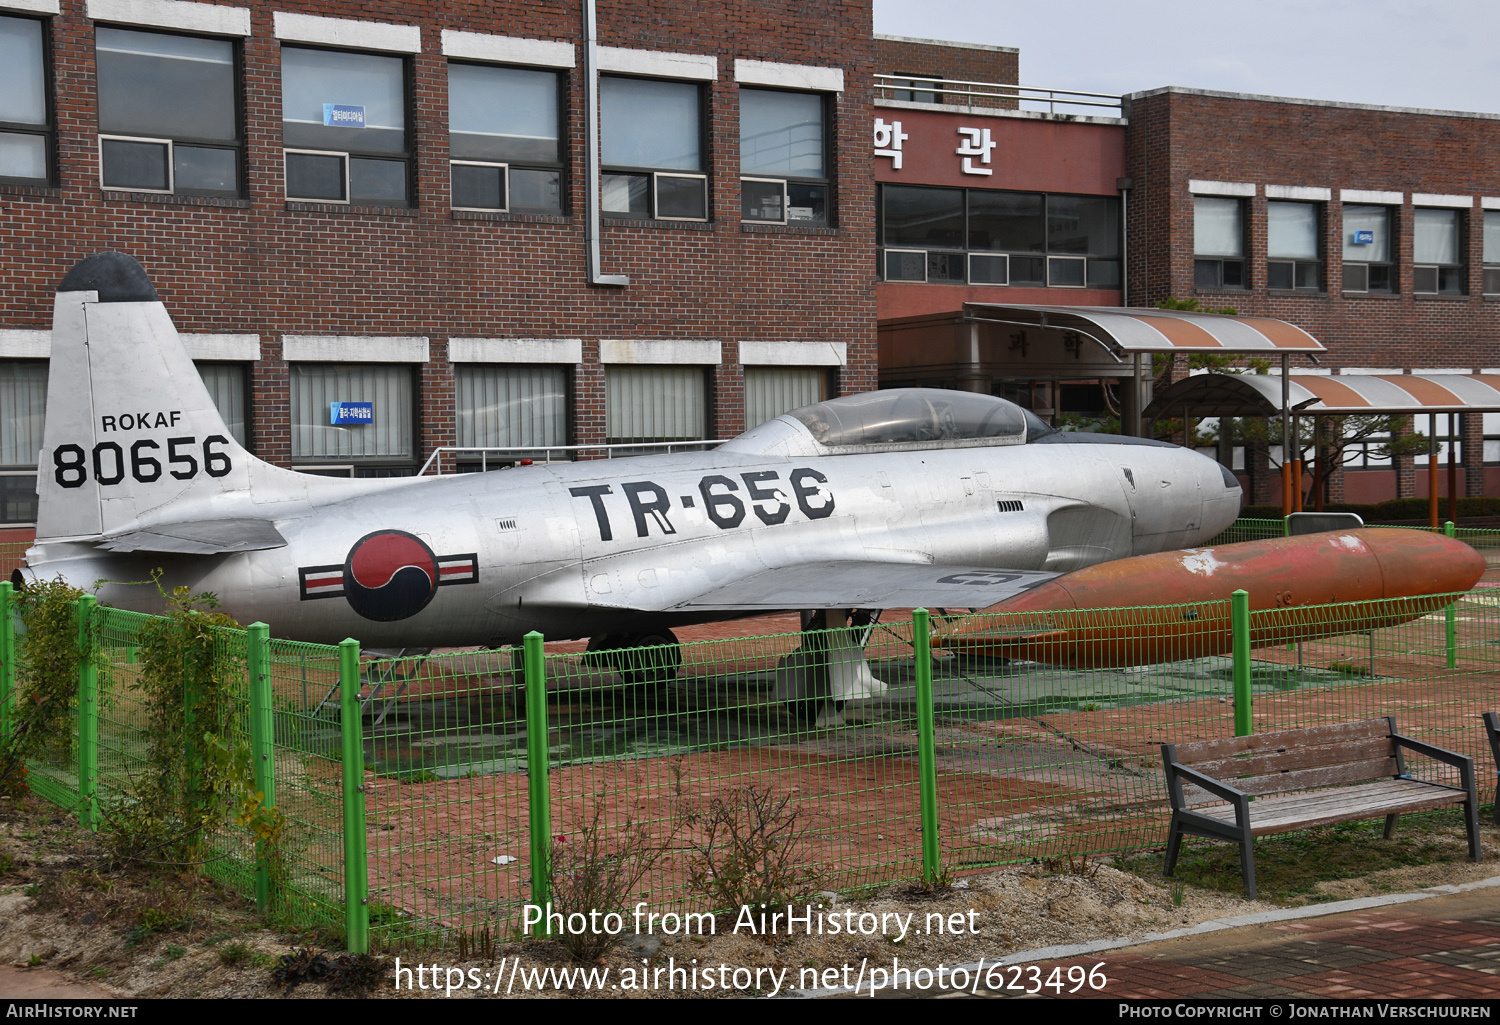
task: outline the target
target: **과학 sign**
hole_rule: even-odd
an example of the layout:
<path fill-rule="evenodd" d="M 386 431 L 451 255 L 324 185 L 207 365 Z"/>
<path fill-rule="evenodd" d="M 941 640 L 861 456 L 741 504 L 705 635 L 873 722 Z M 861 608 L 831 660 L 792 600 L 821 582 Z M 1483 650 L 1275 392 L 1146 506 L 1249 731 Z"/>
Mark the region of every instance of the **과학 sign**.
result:
<path fill-rule="evenodd" d="M 352 425 L 373 424 L 373 402 L 330 402 L 330 425 Z"/>
<path fill-rule="evenodd" d="M 1374 244 L 1374 234 L 1373 230 L 1359 230 L 1355 232 L 1354 244 Z"/>

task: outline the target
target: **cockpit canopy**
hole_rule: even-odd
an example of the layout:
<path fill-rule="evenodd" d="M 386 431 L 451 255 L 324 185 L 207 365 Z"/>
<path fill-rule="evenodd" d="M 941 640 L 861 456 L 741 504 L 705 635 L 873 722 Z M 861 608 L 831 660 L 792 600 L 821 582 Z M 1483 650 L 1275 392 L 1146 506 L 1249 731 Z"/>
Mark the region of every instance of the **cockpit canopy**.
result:
<path fill-rule="evenodd" d="M 841 397 L 792 410 L 726 444 L 723 449 L 755 452 L 764 443 L 781 450 L 791 441 L 786 432 L 798 423 L 823 453 L 1018 445 L 1053 431 L 1042 420 L 1013 402 L 989 395 L 942 389 L 911 388 L 885 390 Z M 792 441 L 791 448 L 801 448 Z"/>

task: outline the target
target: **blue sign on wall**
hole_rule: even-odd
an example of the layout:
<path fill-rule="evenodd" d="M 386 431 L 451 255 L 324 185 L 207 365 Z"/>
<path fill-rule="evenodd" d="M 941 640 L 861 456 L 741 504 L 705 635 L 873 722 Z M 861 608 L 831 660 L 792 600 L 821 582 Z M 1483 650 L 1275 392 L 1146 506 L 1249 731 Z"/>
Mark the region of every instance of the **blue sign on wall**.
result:
<path fill-rule="evenodd" d="M 330 402 L 330 425 L 348 425 L 373 424 L 373 402 Z"/>
<path fill-rule="evenodd" d="M 1373 244 L 1374 240 L 1374 234 L 1373 230 L 1360 230 L 1355 232 L 1355 236 L 1354 240 L 1355 244 Z"/>
<path fill-rule="evenodd" d="M 328 126 L 365 128 L 365 106 L 359 105 L 323 104 L 324 125 Z"/>

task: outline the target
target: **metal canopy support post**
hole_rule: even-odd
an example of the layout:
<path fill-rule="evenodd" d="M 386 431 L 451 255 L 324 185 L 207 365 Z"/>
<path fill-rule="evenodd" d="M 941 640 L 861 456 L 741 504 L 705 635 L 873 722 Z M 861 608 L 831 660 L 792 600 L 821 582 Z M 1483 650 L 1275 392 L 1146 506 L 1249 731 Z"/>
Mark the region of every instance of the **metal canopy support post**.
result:
<path fill-rule="evenodd" d="M 1314 415 L 1314 453 L 1315 457 L 1314 474 L 1314 510 L 1320 512 L 1324 511 L 1324 496 L 1326 489 L 1324 441 L 1323 436 L 1324 418 Z"/>
<path fill-rule="evenodd" d="M 1437 427 L 1436 414 L 1432 412 L 1429 416 L 1428 449 L 1429 527 L 1434 530 L 1439 529 L 1439 506 L 1438 489 L 1439 481 L 1437 447 Z"/>
<path fill-rule="evenodd" d="M 1281 359 L 1281 417 L 1282 425 L 1281 470 L 1282 492 L 1282 517 L 1288 516 L 1293 509 L 1291 499 L 1291 484 L 1290 461 L 1291 443 L 1289 362 L 1290 358 L 1289 354 L 1283 353 Z"/>
<path fill-rule="evenodd" d="M 1126 420 L 1125 433 L 1133 437 L 1140 437 L 1142 433 L 1141 414 L 1143 404 L 1142 355 L 1139 351 L 1132 354 L 1133 361 L 1132 382 L 1123 411 Z"/>
<path fill-rule="evenodd" d="M 1457 465 L 1456 460 L 1458 447 L 1455 435 L 1456 419 L 1456 414 L 1448 413 L 1448 464 L 1447 485 L 1448 489 L 1447 520 L 1456 521 L 1457 517 Z"/>

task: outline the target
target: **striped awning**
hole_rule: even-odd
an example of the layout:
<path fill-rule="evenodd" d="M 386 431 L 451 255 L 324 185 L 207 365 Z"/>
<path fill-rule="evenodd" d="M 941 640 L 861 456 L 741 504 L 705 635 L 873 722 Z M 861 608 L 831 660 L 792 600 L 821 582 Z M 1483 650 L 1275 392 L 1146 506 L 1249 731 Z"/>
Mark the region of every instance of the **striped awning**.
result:
<path fill-rule="evenodd" d="M 1325 346 L 1304 330 L 1287 322 L 1271 318 L 1138 308 L 1062 307 L 980 303 L 965 303 L 963 308 L 966 320 L 1028 327 L 1046 331 L 1073 332 L 1097 341 L 1118 358 L 1135 353 L 1178 353 L 1203 352 L 1260 354 L 1300 352 L 1313 353 L 1325 351 Z"/>
<path fill-rule="evenodd" d="M 1455 373 L 1431 374 L 1343 375 L 1293 375 L 1287 384 L 1291 409 L 1304 414 L 1434 413 L 1500 411 L 1500 375 Z M 1280 415 L 1283 386 L 1279 374 L 1207 374 L 1194 375 L 1161 391 L 1142 413 L 1146 419 L 1181 416 L 1185 410 L 1192 416 L 1240 416 L 1267 417 Z"/>

